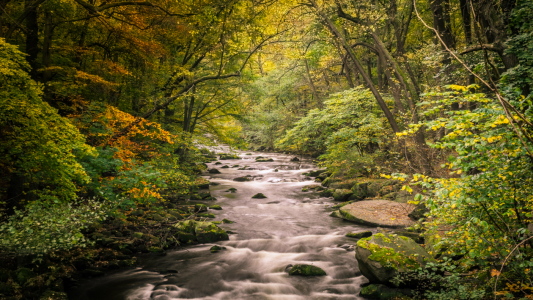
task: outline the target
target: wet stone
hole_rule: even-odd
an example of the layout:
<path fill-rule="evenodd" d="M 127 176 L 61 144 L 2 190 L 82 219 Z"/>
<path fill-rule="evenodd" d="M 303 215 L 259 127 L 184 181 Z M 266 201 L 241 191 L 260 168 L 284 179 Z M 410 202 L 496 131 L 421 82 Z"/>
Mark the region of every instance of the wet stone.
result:
<path fill-rule="evenodd" d="M 322 269 L 318 267 L 312 265 L 302 264 L 297 264 L 292 267 L 289 272 L 289 275 L 294 276 L 325 276 L 326 272 Z"/>
<path fill-rule="evenodd" d="M 262 199 L 267 198 L 264 194 L 260 193 L 258 193 L 253 196 L 252 197 L 252 198 L 257 199 Z"/>
<path fill-rule="evenodd" d="M 353 233 L 355 232 L 350 232 L 346 234 L 346 237 L 355 238 L 359 239 L 368 237 L 372 236 L 372 232 L 370 231 L 362 231 L 364 232 L 359 232 Z"/>

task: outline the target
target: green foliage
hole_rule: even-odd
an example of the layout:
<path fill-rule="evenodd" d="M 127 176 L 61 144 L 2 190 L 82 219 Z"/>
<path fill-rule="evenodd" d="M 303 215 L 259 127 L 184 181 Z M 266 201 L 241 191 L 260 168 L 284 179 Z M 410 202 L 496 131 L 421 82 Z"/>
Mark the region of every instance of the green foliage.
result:
<path fill-rule="evenodd" d="M 506 117 L 502 108 L 498 103 L 482 94 L 470 92 L 471 88 L 451 86 L 452 91 L 429 93 L 425 95 L 425 101 L 420 104 L 431 115 L 439 105 L 446 106 L 450 103 L 457 102 L 463 103 L 476 102 L 479 108 L 473 111 L 449 111 L 446 117 L 434 119 L 423 124 L 429 128 L 436 130 L 441 127 L 445 127 L 448 133 L 442 139 L 431 146 L 438 149 L 451 149 L 457 154 L 450 157 L 447 166 L 451 171 L 451 178 L 431 178 L 421 175 L 414 175 L 414 181 L 425 189 L 431 190 L 426 202 L 431 210 L 426 224 L 435 255 L 440 254 L 444 257 L 463 257 L 459 262 L 461 271 L 478 268 L 480 273 L 489 272 L 497 267 L 508 256 L 506 263 L 508 272 L 503 276 L 509 280 L 527 283 L 529 287 L 533 286 L 529 280 L 533 266 L 533 253 L 530 247 L 520 247 L 519 251 L 511 253 L 515 247 L 529 237 L 528 224 L 533 222 L 533 172 L 531 159 Z M 446 235 L 438 234 L 444 230 Z"/>
<path fill-rule="evenodd" d="M 18 255 L 37 254 L 41 255 L 58 250 L 69 250 L 75 247 L 85 247 L 88 243 L 81 231 L 91 224 L 105 219 L 107 210 L 108 211 L 112 208 L 107 205 L 93 200 L 79 201 L 69 203 L 53 204 L 45 204 L 37 203 L 27 206 L 25 210 L 15 210 L 15 213 L 9 217 L 7 221 L 0 226 L 0 251 Z"/>
<path fill-rule="evenodd" d="M 508 54 L 512 54 L 516 56 L 520 63 L 515 67 L 510 69 L 502 75 L 501 85 L 512 104 L 522 110 L 524 110 L 526 114 L 533 115 L 532 109 L 533 77 L 533 21 L 530 17 L 533 13 L 533 2 L 525 0 L 519 0 L 516 7 L 512 13 L 512 26 L 520 33 L 510 38 L 507 42 L 508 47 L 506 51 Z"/>
<path fill-rule="evenodd" d="M 77 189 L 75 182 L 85 182 L 89 179 L 84 169 L 77 161 L 73 152 L 84 155 L 91 153 L 93 150 L 85 144 L 84 138 L 68 120 L 58 115 L 56 110 L 41 100 L 42 86 L 32 80 L 28 74 L 29 66 L 22 53 L 13 46 L 0 39 L 0 168 L 4 174 L 11 174 L 12 179 L 15 175 L 23 183 L 24 199 L 28 200 L 59 201 L 67 201 L 75 196 Z"/>
<path fill-rule="evenodd" d="M 464 282 L 456 271 L 456 267 L 452 264 L 446 263 L 437 263 L 429 262 L 425 267 L 399 274 L 391 281 L 397 286 L 401 286 L 407 284 L 414 288 L 415 299 L 448 300 L 467 299 L 471 300 L 480 299 L 486 299 L 485 282 L 486 278 L 478 278 L 474 281 L 468 282 Z M 451 274 L 448 276 L 441 275 L 445 273 Z"/>
<path fill-rule="evenodd" d="M 326 106 L 323 110 L 317 109 L 311 110 L 307 115 L 296 122 L 293 128 L 286 133 L 284 137 L 277 142 L 277 146 L 282 149 L 287 149 L 306 153 L 311 152 L 325 153 L 320 158 L 324 161 L 324 165 L 332 170 L 352 170 L 352 173 L 364 172 L 373 166 L 374 158 L 379 155 L 377 151 L 384 142 L 387 132 L 388 126 L 370 91 L 360 86 L 346 91 L 334 94 L 324 102 Z"/>

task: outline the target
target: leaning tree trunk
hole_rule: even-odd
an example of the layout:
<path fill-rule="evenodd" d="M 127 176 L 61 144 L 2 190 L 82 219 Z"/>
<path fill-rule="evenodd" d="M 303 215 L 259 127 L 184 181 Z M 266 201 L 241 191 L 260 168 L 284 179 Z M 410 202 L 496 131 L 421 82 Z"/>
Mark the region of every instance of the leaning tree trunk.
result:
<path fill-rule="evenodd" d="M 352 47 L 348 43 L 338 30 L 331 20 L 321 11 L 317 4 L 314 0 L 308 0 L 316 10 L 317 14 L 322 18 L 331 32 L 338 38 L 352 60 L 356 68 L 362 76 L 365 82 L 373 94 L 380 107 L 384 113 L 391 127 L 395 133 L 400 132 L 399 127 L 394 117 L 388 108 L 384 100 L 381 95 L 377 90 L 369 76 L 366 73 L 358 60 Z"/>

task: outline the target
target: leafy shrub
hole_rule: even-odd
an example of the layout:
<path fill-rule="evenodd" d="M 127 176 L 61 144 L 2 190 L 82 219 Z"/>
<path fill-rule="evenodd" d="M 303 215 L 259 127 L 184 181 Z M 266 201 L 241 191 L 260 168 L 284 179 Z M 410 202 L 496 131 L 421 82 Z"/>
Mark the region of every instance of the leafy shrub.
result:
<path fill-rule="evenodd" d="M 67 250 L 77 247 L 83 247 L 87 245 L 87 241 L 82 234 L 82 230 L 92 223 L 104 220 L 106 217 L 106 213 L 113 207 L 108 204 L 91 200 L 82 201 L 80 200 L 69 203 L 60 203 L 48 204 L 36 203 L 28 205 L 25 210 L 15 210 L 14 214 L 8 217 L 7 221 L 0 226 L 0 249 L 5 253 L 10 253 L 18 255 L 33 254 L 44 254 L 58 250 Z"/>

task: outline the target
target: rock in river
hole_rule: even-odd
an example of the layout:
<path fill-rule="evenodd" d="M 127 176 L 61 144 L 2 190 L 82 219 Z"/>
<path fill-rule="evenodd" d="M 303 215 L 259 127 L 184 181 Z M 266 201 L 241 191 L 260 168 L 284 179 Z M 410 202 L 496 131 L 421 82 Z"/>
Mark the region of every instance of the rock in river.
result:
<path fill-rule="evenodd" d="M 357 243 L 356 252 L 356 257 L 361 273 L 368 278 L 371 283 L 391 284 L 390 280 L 400 273 L 419 268 L 425 266 L 427 262 L 434 261 L 431 255 L 427 253 L 424 249 L 411 239 L 393 234 L 388 234 L 378 233 L 369 238 L 360 239 Z"/>
<path fill-rule="evenodd" d="M 233 181 L 242 182 L 249 181 L 253 181 L 253 177 L 251 176 L 241 176 L 243 177 L 238 177 L 233 179 Z"/>
<path fill-rule="evenodd" d="M 210 243 L 222 240 L 228 240 L 229 238 L 227 233 L 222 229 L 218 227 L 212 222 L 203 222 L 191 220 L 185 220 L 187 221 L 180 222 L 174 225 L 178 230 L 184 233 L 193 234 L 199 243 Z"/>
<path fill-rule="evenodd" d="M 219 174 L 221 173 L 218 169 L 214 168 L 213 169 L 209 169 L 208 172 L 211 174 Z"/>
<path fill-rule="evenodd" d="M 258 193 L 253 196 L 252 197 L 252 198 L 257 199 L 262 199 L 267 198 L 264 194 L 260 193 Z"/>
<path fill-rule="evenodd" d="M 324 270 L 318 267 L 311 265 L 301 264 L 297 264 L 292 267 L 289 272 L 289 275 L 308 276 L 325 276 L 326 274 Z"/>
<path fill-rule="evenodd" d="M 414 222 L 407 215 L 414 209 L 414 205 L 384 200 L 368 200 L 366 201 L 361 201 L 349 204 L 340 208 L 340 212 L 344 219 L 365 225 L 387 227 L 404 227 L 412 225 Z"/>

